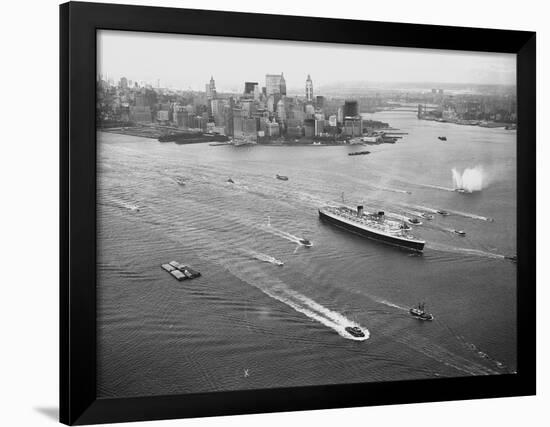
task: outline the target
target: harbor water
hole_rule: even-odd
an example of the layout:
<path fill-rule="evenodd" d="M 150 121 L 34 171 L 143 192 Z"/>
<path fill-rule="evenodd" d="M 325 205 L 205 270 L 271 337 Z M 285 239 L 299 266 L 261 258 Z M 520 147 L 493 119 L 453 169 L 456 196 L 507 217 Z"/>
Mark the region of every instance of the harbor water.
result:
<path fill-rule="evenodd" d="M 348 152 L 365 150 L 365 146 L 211 146 L 207 143 L 182 145 L 125 135 L 98 132 L 98 307 L 98 395 L 102 397 L 155 395 L 312 385 L 499 374 L 516 371 L 516 264 L 504 257 L 516 255 L 516 132 L 418 120 L 413 112 L 395 110 L 367 116 L 407 133 L 398 143 L 369 146 L 370 155 L 348 156 Z M 427 242 L 422 255 L 357 236 L 320 220 L 317 209 L 325 204 L 363 205 L 367 211 L 383 210 L 402 220 L 425 213 L 435 216 L 414 227 L 411 233 Z M 175 259 L 203 273 L 200 278 L 179 282 L 159 266 Z M 422 301 L 436 319 L 426 323 L 412 318 L 407 310 Z M 366 337 L 354 339 L 345 332 L 347 326 L 360 326 Z M 453 192 L 457 181 L 471 192 Z M 310 249 L 299 244 L 302 237 L 314 244 Z M 276 179 L 277 174 L 288 176 L 288 182 Z M 466 236 L 457 235 L 453 230 L 465 230 Z"/>

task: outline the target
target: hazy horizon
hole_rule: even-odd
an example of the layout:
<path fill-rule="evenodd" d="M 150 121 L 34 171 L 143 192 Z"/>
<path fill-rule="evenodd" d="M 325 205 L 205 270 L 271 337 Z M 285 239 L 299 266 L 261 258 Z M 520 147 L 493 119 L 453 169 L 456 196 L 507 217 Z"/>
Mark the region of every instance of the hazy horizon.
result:
<path fill-rule="evenodd" d="M 245 81 L 253 81 L 265 86 L 265 74 L 284 73 L 288 90 L 292 92 L 304 87 L 307 74 L 311 75 L 315 89 L 341 84 L 359 83 L 384 86 L 390 84 L 421 86 L 430 84 L 451 85 L 497 85 L 516 86 L 516 57 L 512 54 L 470 52 L 323 43 L 231 38 L 220 37 L 99 30 L 98 35 L 97 72 L 116 81 L 124 76 L 133 81 L 146 82 L 156 86 L 159 79 L 161 87 L 185 90 L 203 91 L 206 84 L 213 75 L 218 92 L 241 92 Z"/>

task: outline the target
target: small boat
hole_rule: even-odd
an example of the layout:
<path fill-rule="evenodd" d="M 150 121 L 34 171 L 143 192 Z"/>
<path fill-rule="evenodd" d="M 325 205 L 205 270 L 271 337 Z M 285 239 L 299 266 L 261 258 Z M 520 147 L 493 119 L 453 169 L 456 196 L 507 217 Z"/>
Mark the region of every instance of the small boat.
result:
<path fill-rule="evenodd" d="M 407 218 L 407 222 L 411 223 L 409 224 L 418 225 L 422 225 L 422 222 L 417 218 Z"/>
<path fill-rule="evenodd" d="M 287 181 L 289 178 L 286 176 L 277 174 L 276 177 L 276 178 L 280 180 Z"/>
<path fill-rule="evenodd" d="M 458 188 L 454 190 L 457 192 L 460 193 L 464 193 L 467 191 L 463 188 Z"/>
<path fill-rule="evenodd" d="M 438 136 L 438 139 L 442 141 L 447 141 L 447 140 L 446 136 Z"/>
<path fill-rule="evenodd" d="M 354 152 L 348 153 L 348 156 L 365 155 L 370 154 L 370 151 L 356 151 L 358 152 Z"/>
<path fill-rule="evenodd" d="M 447 211 L 443 210 L 437 210 L 437 213 L 444 216 L 448 216 L 450 214 Z"/>
<path fill-rule="evenodd" d="M 312 246 L 312 242 L 307 239 L 301 238 L 300 240 L 299 238 L 299 243 L 304 246 L 306 247 L 310 247 Z"/>
<path fill-rule="evenodd" d="M 233 183 L 235 182 L 231 179 L 233 178 L 230 178 L 226 181 L 229 183 Z"/>
<path fill-rule="evenodd" d="M 350 326 L 345 328 L 346 332 L 355 337 L 365 337 L 365 335 L 364 333 L 359 327 L 355 326 Z"/>
<path fill-rule="evenodd" d="M 427 220 L 432 220 L 434 219 L 434 215 L 426 213 L 422 213 L 421 216 L 423 218 Z"/>
<path fill-rule="evenodd" d="M 418 306 L 410 309 L 410 314 L 414 317 L 420 320 L 427 321 L 432 321 L 435 317 L 431 314 L 426 312 L 425 309 L 425 303 L 419 303 Z"/>
<path fill-rule="evenodd" d="M 179 185 L 183 186 L 186 185 L 185 179 L 181 177 L 174 177 L 174 181 Z"/>
<path fill-rule="evenodd" d="M 466 235 L 465 231 L 461 230 L 453 230 L 454 233 L 460 236 L 464 237 Z"/>
<path fill-rule="evenodd" d="M 400 226 L 400 229 L 406 231 L 410 231 L 412 229 L 407 223 L 403 222 Z"/>
<path fill-rule="evenodd" d="M 511 255 L 509 256 L 505 256 L 505 259 L 509 260 L 513 262 L 517 262 L 517 256 L 515 255 Z"/>

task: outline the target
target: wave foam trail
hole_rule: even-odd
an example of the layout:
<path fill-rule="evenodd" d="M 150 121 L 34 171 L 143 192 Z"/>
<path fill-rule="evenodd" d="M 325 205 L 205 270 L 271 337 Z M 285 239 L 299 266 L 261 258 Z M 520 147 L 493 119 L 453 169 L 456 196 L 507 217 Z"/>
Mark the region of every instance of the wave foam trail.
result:
<path fill-rule="evenodd" d="M 262 225 L 261 229 L 279 237 L 281 237 L 294 243 L 299 244 L 301 238 L 279 229 L 275 228 L 271 225 Z"/>
<path fill-rule="evenodd" d="M 250 251 L 248 253 L 251 257 L 260 261 L 267 262 L 276 265 L 280 266 L 283 265 L 283 262 L 269 255 L 259 252 Z"/>
<path fill-rule="evenodd" d="M 445 209 L 445 211 L 451 214 L 461 216 L 468 218 L 481 220 L 489 222 L 494 222 L 494 218 L 487 217 L 480 215 L 459 211 L 452 210 L 448 209 Z M 431 213 L 437 213 L 438 209 L 433 208 L 424 206 L 414 206 L 414 205 L 410 207 L 412 207 L 418 209 L 424 210 Z"/>
<path fill-rule="evenodd" d="M 121 208 L 135 212 L 139 212 L 142 207 L 141 207 L 136 203 L 129 202 L 125 200 L 116 198 L 117 197 L 106 197 L 106 202 L 103 203 L 103 204 L 115 207 Z"/>
<path fill-rule="evenodd" d="M 450 210 L 446 211 L 452 214 L 469 218 L 481 220 L 489 222 L 494 222 L 493 218 L 483 216 L 475 214 L 458 211 Z"/>
<path fill-rule="evenodd" d="M 464 248 L 449 246 L 431 242 L 433 243 L 427 243 L 426 246 L 428 248 L 439 251 L 457 253 L 467 255 L 471 255 L 490 258 L 495 259 L 506 259 L 505 255 L 483 251 L 481 250 Z"/>
<path fill-rule="evenodd" d="M 457 189 L 453 188 L 451 188 L 442 186 L 427 184 L 415 184 L 423 187 L 435 189 L 446 191 L 453 192 Z"/>
<path fill-rule="evenodd" d="M 315 301 L 291 289 L 283 282 L 258 270 L 252 269 L 243 265 L 232 264 L 225 266 L 232 274 L 247 283 L 257 288 L 267 295 L 285 304 L 300 313 L 332 329 L 344 338 L 357 341 L 363 341 L 368 339 L 370 335 L 369 331 L 364 327 L 348 319 L 344 316 L 323 306 Z M 353 337 L 344 329 L 351 326 L 359 326 L 366 336 L 363 337 Z"/>
<path fill-rule="evenodd" d="M 373 300 L 381 304 L 404 311 L 408 312 L 410 308 L 404 307 L 386 300 L 373 297 Z"/>

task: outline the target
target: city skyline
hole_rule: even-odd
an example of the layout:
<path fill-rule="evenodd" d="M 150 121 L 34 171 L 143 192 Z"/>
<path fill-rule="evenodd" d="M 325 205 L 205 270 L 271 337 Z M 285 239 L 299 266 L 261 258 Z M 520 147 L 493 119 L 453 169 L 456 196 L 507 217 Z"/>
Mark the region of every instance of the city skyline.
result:
<path fill-rule="evenodd" d="M 422 84 L 430 83 L 445 85 L 515 85 L 515 55 L 490 53 L 438 51 L 434 50 L 342 45 L 334 44 L 242 39 L 183 35 L 149 34 L 103 30 L 98 33 L 98 73 L 117 81 L 123 76 L 131 80 L 174 89 L 203 91 L 206 77 L 213 75 L 219 92 L 243 92 L 243 81 L 258 82 L 261 88 L 265 85 L 266 74 L 283 74 L 290 92 L 304 91 L 307 75 L 311 75 L 314 87 L 321 88 L 342 82 L 378 83 L 382 85 L 395 83 Z"/>

